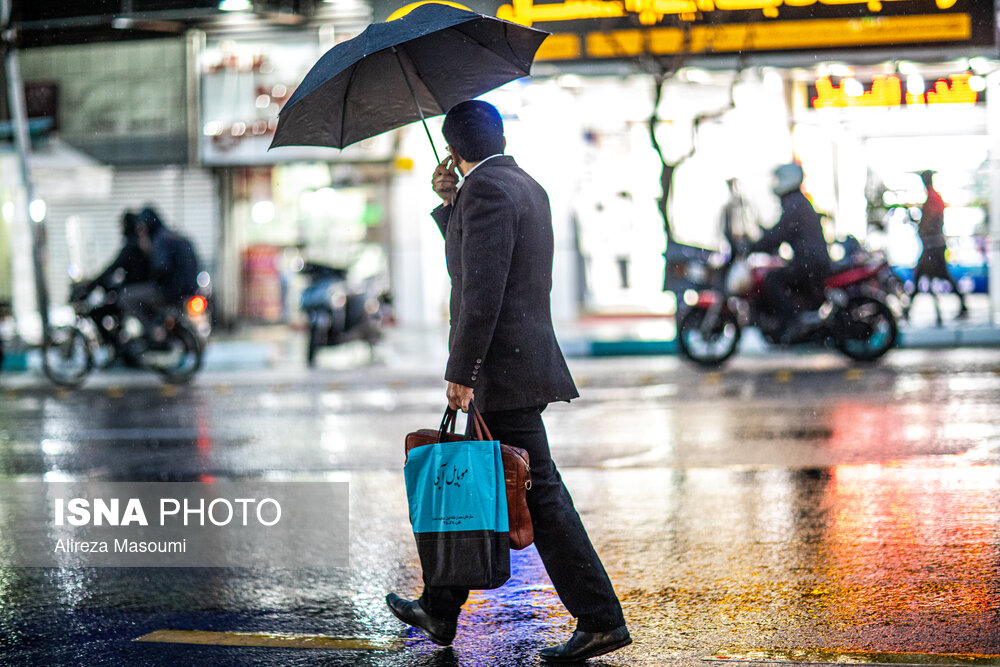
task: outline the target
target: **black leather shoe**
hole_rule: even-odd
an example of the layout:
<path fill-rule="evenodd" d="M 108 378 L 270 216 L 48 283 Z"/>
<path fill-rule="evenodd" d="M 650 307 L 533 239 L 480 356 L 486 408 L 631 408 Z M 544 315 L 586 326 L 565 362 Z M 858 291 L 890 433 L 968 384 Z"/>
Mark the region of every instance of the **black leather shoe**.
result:
<path fill-rule="evenodd" d="M 559 663 L 569 663 L 582 661 L 608 653 L 624 647 L 632 643 L 627 627 L 623 625 L 611 631 L 592 633 L 575 631 L 567 643 L 556 646 L 544 648 L 540 652 L 541 657 L 547 661 Z"/>
<path fill-rule="evenodd" d="M 405 623 L 420 630 L 434 643 L 441 646 L 449 646 L 454 640 L 457 629 L 457 623 L 440 620 L 429 615 L 421 608 L 417 600 L 408 601 L 395 594 L 391 593 L 386 596 L 386 602 L 389 608 L 396 617 Z"/>

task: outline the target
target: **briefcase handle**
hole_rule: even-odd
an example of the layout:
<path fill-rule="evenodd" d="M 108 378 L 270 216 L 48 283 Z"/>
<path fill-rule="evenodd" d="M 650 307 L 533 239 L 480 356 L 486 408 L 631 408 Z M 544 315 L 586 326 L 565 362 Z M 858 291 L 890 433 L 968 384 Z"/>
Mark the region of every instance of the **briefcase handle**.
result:
<path fill-rule="evenodd" d="M 473 420 L 472 423 L 476 440 L 485 441 L 492 441 L 493 438 L 481 414 L 472 400 L 469 404 L 469 418 Z M 439 441 L 444 443 L 447 439 L 446 436 L 450 434 L 454 435 L 457 418 L 457 410 L 448 407 L 445 411 L 439 430 Z"/>

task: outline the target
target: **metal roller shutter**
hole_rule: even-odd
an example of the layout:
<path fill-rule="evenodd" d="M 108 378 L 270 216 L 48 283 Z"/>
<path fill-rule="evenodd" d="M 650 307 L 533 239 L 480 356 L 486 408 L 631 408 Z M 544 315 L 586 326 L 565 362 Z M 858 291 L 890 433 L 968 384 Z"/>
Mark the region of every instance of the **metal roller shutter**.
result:
<path fill-rule="evenodd" d="M 125 210 L 137 210 L 149 205 L 156 209 L 167 226 L 183 233 L 191 239 L 202 267 L 215 277 L 220 231 L 220 196 L 216 178 L 209 170 L 178 167 L 151 169 L 115 169 L 110 196 L 106 199 L 63 199 L 47 202 L 46 229 L 48 236 L 47 274 L 53 308 L 67 303 L 70 278 L 68 273 L 74 266 L 82 277 L 93 277 L 116 256 L 121 246 L 121 218 Z"/>

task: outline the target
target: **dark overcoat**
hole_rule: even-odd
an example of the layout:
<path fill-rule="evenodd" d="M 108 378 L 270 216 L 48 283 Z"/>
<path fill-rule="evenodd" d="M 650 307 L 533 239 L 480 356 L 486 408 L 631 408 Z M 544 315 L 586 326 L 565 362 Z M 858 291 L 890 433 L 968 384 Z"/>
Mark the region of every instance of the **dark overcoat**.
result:
<path fill-rule="evenodd" d="M 508 156 L 498 156 L 482 163 L 465 178 L 452 206 L 439 206 L 432 214 L 444 235 L 447 266 L 451 279 L 449 357 L 444 379 L 474 389 L 477 408 L 484 412 L 532 407 L 575 398 L 579 396 L 553 331 L 550 302 L 554 245 L 549 201 L 545 190 Z"/>
<path fill-rule="evenodd" d="M 781 196 L 782 214 L 778 222 L 772 227 L 764 231 L 760 239 L 751 245 L 750 252 L 776 253 L 782 243 L 788 243 L 794 253 L 788 267 L 814 280 L 821 280 L 830 274 L 830 259 L 820 217 L 807 198 L 799 189 Z"/>

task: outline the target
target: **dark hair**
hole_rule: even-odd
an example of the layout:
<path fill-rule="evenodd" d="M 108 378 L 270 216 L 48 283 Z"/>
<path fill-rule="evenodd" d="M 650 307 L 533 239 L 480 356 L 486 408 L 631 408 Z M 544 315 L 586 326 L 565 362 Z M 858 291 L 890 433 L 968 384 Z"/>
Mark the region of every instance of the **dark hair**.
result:
<path fill-rule="evenodd" d="M 932 185 L 933 177 L 935 173 L 933 170 L 926 170 L 922 172 L 921 171 L 920 176 L 922 181 L 925 186 Z"/>
<path fill-rule="evenodd" d="M 152 207 L 145 207 L 137 214 L 137 222 L 145 226 L 150 237 L 155 236 L 164 226 L 159 216 Z"/>
<path fill-rule="evenodd" d="M 502 153 L 504 149 L 503 121 L 497 109 L 487 102 L 476 100 L 469 100 L 456 105 L 448 111 L 443 124 L 442 133 L 454 152 L 468 162 L 478 162 L 492 155 Z"/>
<path fill-rule="evenodd" d="M 126 211 L 123 216 L 122 221 L 122 232 L 125 237 L 129 239 L 134 239 L 138 237 L 138 215 L 131 211 Z"/>

